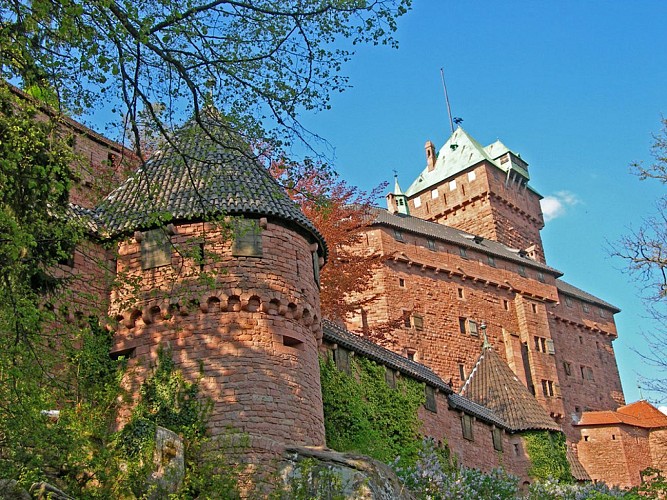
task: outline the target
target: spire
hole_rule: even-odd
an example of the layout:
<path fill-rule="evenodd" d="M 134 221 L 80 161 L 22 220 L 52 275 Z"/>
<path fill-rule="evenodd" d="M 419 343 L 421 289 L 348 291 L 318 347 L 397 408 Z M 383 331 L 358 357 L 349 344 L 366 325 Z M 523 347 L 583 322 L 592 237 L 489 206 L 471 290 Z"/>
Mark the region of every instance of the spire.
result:
<path fill-rule="evenodd" d="M 394 177 L 395 183 L 393 195 L 399 195 L 403 196 L 404 194 L 401 189 L 398 180 L 398 176 L 396 172 L 394 173 Z"/>
<path fill-rule="evenodd" d="M 397 213 L 407 215 L 409 215 L 408 201 L 407 198 L 401 189 L 398 180 L 398 175 L 396 171 L 394 171 L 394 178 L 395 182 L 394 191 L 386 196 L 387 204 L 387 208 L 389 212 L 393 214 Z"/>
<path fill-rule="evenodd" d="M 483 344 L 482 349 L 485 350 L 490 349 L 493 347 L 492 346 L 488 339 L 486 332 L 487 327 L 485 322 L 483 320 L 480 326 L 480 328 L 482 332 L 483 340 Z"/>

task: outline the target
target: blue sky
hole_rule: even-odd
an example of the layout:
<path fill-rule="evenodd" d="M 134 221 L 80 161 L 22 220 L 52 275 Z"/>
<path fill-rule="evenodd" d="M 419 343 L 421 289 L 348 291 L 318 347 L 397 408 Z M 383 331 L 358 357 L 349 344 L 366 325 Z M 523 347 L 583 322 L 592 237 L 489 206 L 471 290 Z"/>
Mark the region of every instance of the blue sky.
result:
<path fill-rule="evenodd" d="M 499 139 L 530 163 L 531 185 L 561 210 L 546 225 L 542 235 L 549 264 L 565 273 L 565 280 L 623 309 L 616 317 L 619 333 L 615 346 L 627 402 L 639 399 L 637 374 L 650 377 L 652 371 L 632 349 L 643 350 L 642 330 L 656 327 L 646 320 L 636 285 L 621 270 L 623 263 L 610 258 L 608 247 L 655 210 L 655 202 L 665 189 L 657 183 L 641 182 L 628 172 L 632 161 L 650 161 L 649 149 L 663 115 L 667 116 L 667 1 L 473 1 L 415 0 L 414 9 L 399 21 L 399 50 L 382 47 L 362 47 L 344 70 L 354 88 L 333 98 L 332 110 L 303 117 L 307 127 L 327 139 L 333 148 L 336 169 L 344 179 L 367 190 L 391 178 L 397 169 L 402 187 L 407 188 L 425 165 L 424 142 L 431 139 L 439 150 L 450 133 L 439 69 L 444 67 L 453 114 L 464 119 L 463 127 L 484 146 Z M 659 397 L 644 390 L 643 396 L 654 401 Z"/>

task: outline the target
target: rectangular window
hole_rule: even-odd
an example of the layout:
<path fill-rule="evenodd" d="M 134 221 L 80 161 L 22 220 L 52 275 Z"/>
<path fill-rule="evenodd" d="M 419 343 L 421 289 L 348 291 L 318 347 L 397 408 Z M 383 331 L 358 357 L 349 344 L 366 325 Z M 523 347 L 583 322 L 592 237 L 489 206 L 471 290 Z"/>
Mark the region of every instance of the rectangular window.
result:
<path fill-rule="evenodd" d="M 404 323 L 404 327 L 409 328 L 411 327 L 411 317 L 409 313 L 405 311 L 403 313 L 404 318 L 403 319 Z"/>
<path fill-rule="evenodd" d="M 465 368 L 464 364 L 459 364 L 458 363 L 460 380 L 463 382 L 466 380 L 466 375 Z"/>
<path fill-rule="evenodd" d="M 546 339 L 546 353 L 551 355 L 555 354 L 555 352 L 554 341 L 551 339 Z"/>
<path fill-rule="evenodd" d="M 490 255 L 487 256 L 487 261 L 488 265 L 492 267 L 496 267 L 496 261 L 494 256 Z"/>
<path fill-rule="evenodd" d="M 543 272 L 539 271 L 537 273 L 537 277 L 538 281 L 542 282 L 543 284 L 545 281 L 545 277 Z"/>
<path fill-rule="evenodd" d="M 469 183 L 475 180 L 476 179 L 476 175 L 475 171 L 469 171 L 467 175 Z"/>
<path fill-rule="evenodd" d="M 503 306 L 506 311 L 509 311 L 509 301 L 505 299 L 503 299 Z"/>
<path fill-rule="evenodd" d="M 412 349 L 406 349 L 406 358 L 412 361 L 416 361 L 416 359 L 417 351 L 416 351 Z"/>
<path fill-rule="evenodd" d="M 399 229 L 394 229 L 394 238 L 398 241 L 404 241 L 403 235 L 402 231 L 398 230 Z"/>
<path fill-rule="evenodd" d="M 526 270 L 525 266 L 521 265 L 519 265 L 518 268 L 518 274 L 523 277 L 527 277 Z"/>
<path fill-rule="evenodd" d="M 416 331 L 422 331 L 423 329 L 423 317 L 420 315 L 413 315 L 413 323 Z"/>
<path fill-rule="evenodd" d="M 464 299 L 464 292 L 463 288 L 459 287 L 457 290 L 458 298 L 460 299 Z"/>
<path fill-rule="evenodd" d="M 238 223 L 234 229 L 234 233 L 232 245 L 232 255 L 236 257 L 242 256 L 249 257 L 262 257 L 262 239 L 261 230 L 256 221 L 243 220 Z"/>
<path fill-rule="evenodd" d="M 460 317 L 459 318 L 459 327 L 460 333 L 465 334 L 467 333 L 466 324 L 466 318 Z"/>
<path fill-rule="evenodd" d="M 603 318 L 606 318 L 607 316 L 607 314 L 605 310 L 601 308 L 599 308 L 598 311 L 598 315 Z"/>
<path fill-rule="evenodd" d="M 414 204 L 415 208 L 417 208 L 421 207 L 421 200 L 419 196 L 414 199 Z"/>
<path fill-rule="evenodd" d="M 334 350 L 334 358 L 335 364 L 338 370 L 345 373 L 349 374 L 351 373 L 349 360 L 350 354 L 348 350 L 339 347 Z"/>
<path fill-rule="evenodd" d="M 582 379 L 592 381 L 594 381 L 593 371 L 591 367 L 587 366 L 581 366 L 581 373 Z"/>
<path fill-rule="evenodd" d="M 463 414 L 461 419 L 462 421 L 462 430 L 464 439 L 471 441 L 474 441 L 473 430 L 473 417 L 467 414 Z"/>
<path fill-rule="evenodd" d="M 312 255 L 313 269 L 314 276 L 314 280 L 318 288 L 320 287 L 320 267 L 319 256 L 317 251 L 313 251 L 311 255 Z"/>
<path fill-rule="evenodd" d="M 427 241 L 427 246 L 429 250 L 435 251 L 436 249 L 436 244 L 435 240 L 429 239 Z"/>
<path fill-rule="evenodd" d="M 500 428 L 494 427 L 492 430 L 492 438 L 494 450 L 501 452 L 503 451 L 502 440 L 502 432 Z"/>
<path fill-rule="evenodd" d="M 567 362 L 568 361 L 563 361 L 563 365 L 564 371 L 567 376 L 571 376 L 572 374 L 572 368 L 571 363 Z"/>
<path fill-rule="evenodd" d="M 589 306 L 586 302 L 582 302 L 582 308 L 584 312 L 588 313 L 590 311 L 590 307 Z"/>
<path fill-rule="evenodd" d="M 142 269 L 145 270 L 172 264 L 171 263 L 171 242 L 169 236 L 164 228 L 159 228 L 143 232 L 141 240 L 141 253 Z"/>
<path fill-rule="evenodd" d="M 478 329 L 477 322 L 473 321 L 474 320 L 469 320 L 468 324 L 470 336 L 478 336 Z"/>
<path fill-rule="evenodd" d="M 567 307 L 572 307 L 572 300 L 569 296 L 565 296 L 564 299 L 565 299 L 565 303 Z"/>
<path fill-rule="evenodd" d="M 404 288 L 405 286 L 405 280 L 403 278 L 399 278 L 399 287 Z"/>
<path fill-rule="evenodd" d="M 395 389 L 396 387 L 396 372 L 393 370 L 387 367 L 385 367 L 385 380 L 387 384 L 390 388 Z"/>
<path fill-rule="evenodd" d="M 453 180 L 449 182 L 449 190 L 452 191 L 456 190 L 456 180 Z"/>
<path fill-rule="evenodd" d="M 437 189 L 433 189 L 431 192 L 431 198 L 433 199 L 437 199 L 439 195 Z"/>
<path fill-rule="evenodd" d="M 554 392 L 554 385 L 553 381 L 549 380 L 542 380 L 542 385 L 543 393 L 545 397 L 553 397 L 555 393 Z"/>
<path fill-rule="evenodd" d="M 467 253 L 467 249 L 464 247 L 459 247 L 459 253 L 462 258 L 467 259 L 468 257 Z"/>
<path fill-rule="evenodd" d="M 425 403 L 424 405 L 426 409 L 432 412 L 437 412 L 437 408 L 435 394 L 435 390 L 432 386 L 426 385 L 425 388 Z"/>

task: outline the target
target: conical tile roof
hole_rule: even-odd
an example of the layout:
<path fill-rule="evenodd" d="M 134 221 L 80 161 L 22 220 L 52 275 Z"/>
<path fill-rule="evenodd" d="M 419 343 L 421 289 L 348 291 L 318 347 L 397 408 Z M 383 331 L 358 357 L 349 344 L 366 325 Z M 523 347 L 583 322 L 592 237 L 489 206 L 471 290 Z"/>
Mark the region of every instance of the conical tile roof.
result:
<path fill-rule="evenodd" d="M 175 136 L 173 143 L 155 154 L 117 189 L 110 193 L 95 210 L 96 219 L 112 236 L 152 227 L 165 220 L 184 221 L 207 220 L 220 214 L 278 218 L 286 222 L 319 243 L 322 253 L 326 255 L 326 245 L 322 236 L 262 165 L 257 162 L 247 148 L 238 140 L 230 139 L 230 133 L 213 123 L 207 123 L 207 132 L 193 122 L 187 125 Z M 213 140 L 210 135 L 219 134 L 220 140 Z"/>
<path fill-rule="evenodd" d="M 561 429 L 518 378 L 507 364 L 490 346 L 486 346 L 461 391 L 462 395 L 473 401 L 490 409 L 505 421 L 513 431 L 536 430 L 549 430 L 560 431 Z"/>

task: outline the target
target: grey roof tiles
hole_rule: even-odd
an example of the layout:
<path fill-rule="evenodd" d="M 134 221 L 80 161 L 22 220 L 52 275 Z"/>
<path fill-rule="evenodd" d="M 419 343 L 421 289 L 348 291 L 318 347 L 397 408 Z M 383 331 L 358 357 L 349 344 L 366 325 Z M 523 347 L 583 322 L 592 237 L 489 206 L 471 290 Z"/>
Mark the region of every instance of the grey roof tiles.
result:
<path fill-rule="evenodd" d="M 442 391 L 447 397 L 449 405 L 452 409 L 459 410 L 474 416 L 479 419 L 511 431 L 509 426 L 497 415 L 492 410 L 453 392 L 450 386 L 446 383 L 428 367 L 380 346 L 368 339 L 358 336 L 327 320 L 323 320 L 323 336 L 326 341 L 337 344 L 341 347 L 347 349 L 399 372 L 414 379 L 418 380 Z"/>
<path fill-rule="evenodd" d="M 119 187 L 109 194 L 95 210 L 95 216 L 111 236 L 127 233 L 140 229 L 146 229 L 168 221 L 208 220 L 221 215 L 240 215 L 254 217 L 273 217 L 287 222 L 309 235 L 320 244 L 322 251 L 326 254 L 326 246 L 323 237 L 267 171 L 255 158 L 246 147 L 238 146 L 238 141 L 228 140 L 229 134 L 220 128 L 220 141 L 214 141 L 196 125 L 189 124 L 179 131 L 172 144 L 159 151 Z M 207 131 L 215 133 L 216 129 L 214 125 Z"/>
<path fill-rule="evenodd" d="M 383 225 L 462 246 L 524 265 L 548 272 L 556 276 L 562 276 L 563 273 L 551 267 L 526 257 L 521 256 L 518 249 L 512 249 L 499 242 L 487 239 L 481 239 L 480 243 L 475 243 L 473 234 L 442 224 L 426 221 L 412 216 L 401 214 L 392 214 L 382 209 L 377 209 L 376 216 L 371 225 Z"/>

